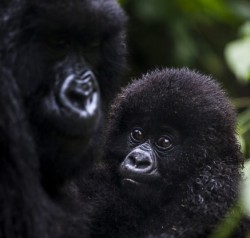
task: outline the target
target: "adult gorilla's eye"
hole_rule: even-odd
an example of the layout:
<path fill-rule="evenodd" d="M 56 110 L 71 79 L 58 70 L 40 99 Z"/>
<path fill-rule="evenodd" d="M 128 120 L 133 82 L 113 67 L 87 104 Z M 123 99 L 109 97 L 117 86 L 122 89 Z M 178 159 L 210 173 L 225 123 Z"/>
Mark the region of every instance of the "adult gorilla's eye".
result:
<path fill-rule="evenodd" d="M 144 137 L 143 130 L 138 128 L 134 128 L 136 129 L 133 129 L 131 133 L 131 137 L 135 142 L 139 142 L 144 140 Z"/>
<path fill-rule="evenodd" d="M 173 144 L 169 137 L 163 136 L 161 137 L 157 140 L 156 145 L 161 149 L 168 149 L 172 147 L 173 145 Z"/>

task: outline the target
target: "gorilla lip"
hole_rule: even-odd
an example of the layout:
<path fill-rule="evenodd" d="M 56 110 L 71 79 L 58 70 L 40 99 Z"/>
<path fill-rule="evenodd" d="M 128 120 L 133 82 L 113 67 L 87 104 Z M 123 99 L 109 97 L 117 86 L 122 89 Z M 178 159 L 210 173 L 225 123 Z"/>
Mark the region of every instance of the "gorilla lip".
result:
<path fill-rule="evenodd" d="M 121 181 L 123 185 L 128 184 L 133 184 L 140 185 L 144 184 L 147 185 L 152 184 L 161 180 L 161 177 L 158 171 L 156 171 L 156 168 L 153 169 L 147 173 L 143 174 L 137 173 L 135 173 L 127 170 L 122 167 L 120 169 Z"/>
<path fill-rule="evenodd" d="M 141 183 L 130 178 L 126 178 L 122 179 L 122 184 L 124 185 L 129 184 L 140 185 Z"/>
<path fill-rule="evenodd" d="M 153 184 L 161 178 L 159 176 L 155 177 L 153 176 L 150 175 L 146 176 L 142 178 L 136 179 L 138 178 L 130 177 L 123 177 L 121 180 L 121 181 L 123 185 L 128 184 L 142 185 L 142 184 L 146 185 L 150 185 Z"/>

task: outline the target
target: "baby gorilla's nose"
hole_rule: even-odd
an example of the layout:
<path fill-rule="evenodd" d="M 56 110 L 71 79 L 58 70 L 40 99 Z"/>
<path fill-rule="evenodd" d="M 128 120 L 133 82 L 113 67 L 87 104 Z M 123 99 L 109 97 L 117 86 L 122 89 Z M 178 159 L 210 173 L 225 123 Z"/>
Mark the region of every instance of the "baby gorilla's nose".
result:
<path fill-rule="evenodd" d="M 134 150 L 127 155 L 121 166 L 122 167 L 126 170 L 136 173 L 145 173 L 151 170 L 153 166 L 153 160 L 151 155 L 149 152 L 139 149 L 135 149 L 137 150 Z"/>

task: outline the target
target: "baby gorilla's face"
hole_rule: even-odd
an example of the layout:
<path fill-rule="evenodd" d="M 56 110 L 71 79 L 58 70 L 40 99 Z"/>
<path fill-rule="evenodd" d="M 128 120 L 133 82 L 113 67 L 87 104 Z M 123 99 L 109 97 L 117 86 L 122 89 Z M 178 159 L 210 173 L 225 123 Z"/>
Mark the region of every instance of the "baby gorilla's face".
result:
<path fill-rule="evenodd" d="M 147 199 L 153 203 L 162 199 L 162 195 L 169 184 L 165 179 L 165 173 L 168 171 L 162 171 L 163 167 L 162 165 L 168 160 L 172 160 L 171 156 L 169 156 L 180 142 L 180 137 L 178 131 L 171 127 L 160 126 L 160 129 L 154 128 L 143 128 L 138 125 L 131 128 L 131 129 L 127 134 L 128 153 L 124 159 L 120 164 L 119 170 L 121 178 L 121 184 L 129 196 L 139 201 Z"/>
<path fill-rule="evenodd" d="M 111 154 L 109 158 L 113 159 L 112 173 L 117 169 L 119 173 L 118 178 L 121 184 L 121 191 L 132 197 L 135 202 L 143 204 L 146 198 L 153 204 L 159 204 L 159 200 L 165 201 L 177 196 L 182 188 L 207 168 L 212 168 L 216 159 L 220 161 L 220 156 L 229 150 L 228 141 L 228 134 L 234 135 L 234 114 L 228 101 L 220 87 L 210 78 L 186 69 L 166 69 L 154 71 L 143 76 L 141 80 L 136 80 L 123 90 L 112 107 L 108 133 L 109 149 Z"/>

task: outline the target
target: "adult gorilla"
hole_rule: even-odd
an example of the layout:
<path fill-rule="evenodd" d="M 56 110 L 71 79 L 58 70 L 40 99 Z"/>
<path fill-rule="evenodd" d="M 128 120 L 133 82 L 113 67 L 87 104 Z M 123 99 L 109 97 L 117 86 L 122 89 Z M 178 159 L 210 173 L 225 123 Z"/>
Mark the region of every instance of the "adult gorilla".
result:
<path fill-rule="evenodd" d="M 31 205 L 27 208 L 27 203 L 33 204 L 33 199 L 39 208 L 43 204 L 51 204 L 51 199 L 46 199 L 47 193 L 53 198 L 60 196 L 59 191 L 66 180 L 89 167 L 99 151 L 100 135 L 104 117 L 103 113 L 119 84 L 121 75 L 124 69 L 124 61 L 125 51 L 123 26 L 125 21 L 125 16 L 114 0 L 79 0 L 69 1 L 65 0 L 45 1 L 36 0 L 30 1 L 13 0 L 0 2 L 0 67 L 1 93 L 7 97 L 1 101 L 2 109 L 1 126 L 5 133 L 1 132 L 4 139 L 1 148 L 6 144 L 9 153 L 1 149 L 1 153 L 4 159 L 13 165 L 9 167 L 2 162 L 1 167 L 4 177 L 0 181 L 3 191 L 0 198 L 5 201 L 5 206 L 8 216 L 1 212 L 0 237 L 45 237 L 46 235 L 33 230 L 35 217 L 41 217 Z M 11 202 L 11 198 L 18 197 L 22 210 L 18 212 Z M 9 187 L 8 175 L 12 178 L 14 184 L 20 184 L 19 189 Z M 23 154 L 13 153 L 19 146 L 25 148 Z M 14 113 L 10 112 L 7 117 L 8 106 L 13 104 L 15 108 Z M 30 189 L 31 197 L 22 186 L 21 179 L 25 180 L 25 188 Z M 22 136 L 30 138 L 30 146 L 26 146 Z M 36 157 L 40 158 L 39 169 L 41 173 L 41 179 L 38 174 Z M 10 121 L 15 121 L 10 131 L 8 125 Z M 32 216 L 26 217 L 31 208 L 34 212 Z M 36 197 L 37 191 L 42 191 L 43 195 Z M 25 163 L 34 163 L 36 166 L 26 166 Z M 42 223 L 43 218 L 39 218 L 37 224 Z M 25 174 L 32 174 L 28 180 Z M 21 135 L 17 139 L 15 132 Z M 16 230 L 12 227 L 21 227 Z M 25 165 L 21 167 L 20 162 Z M 18 114 L 21 118 L 17 119 Z"/>

